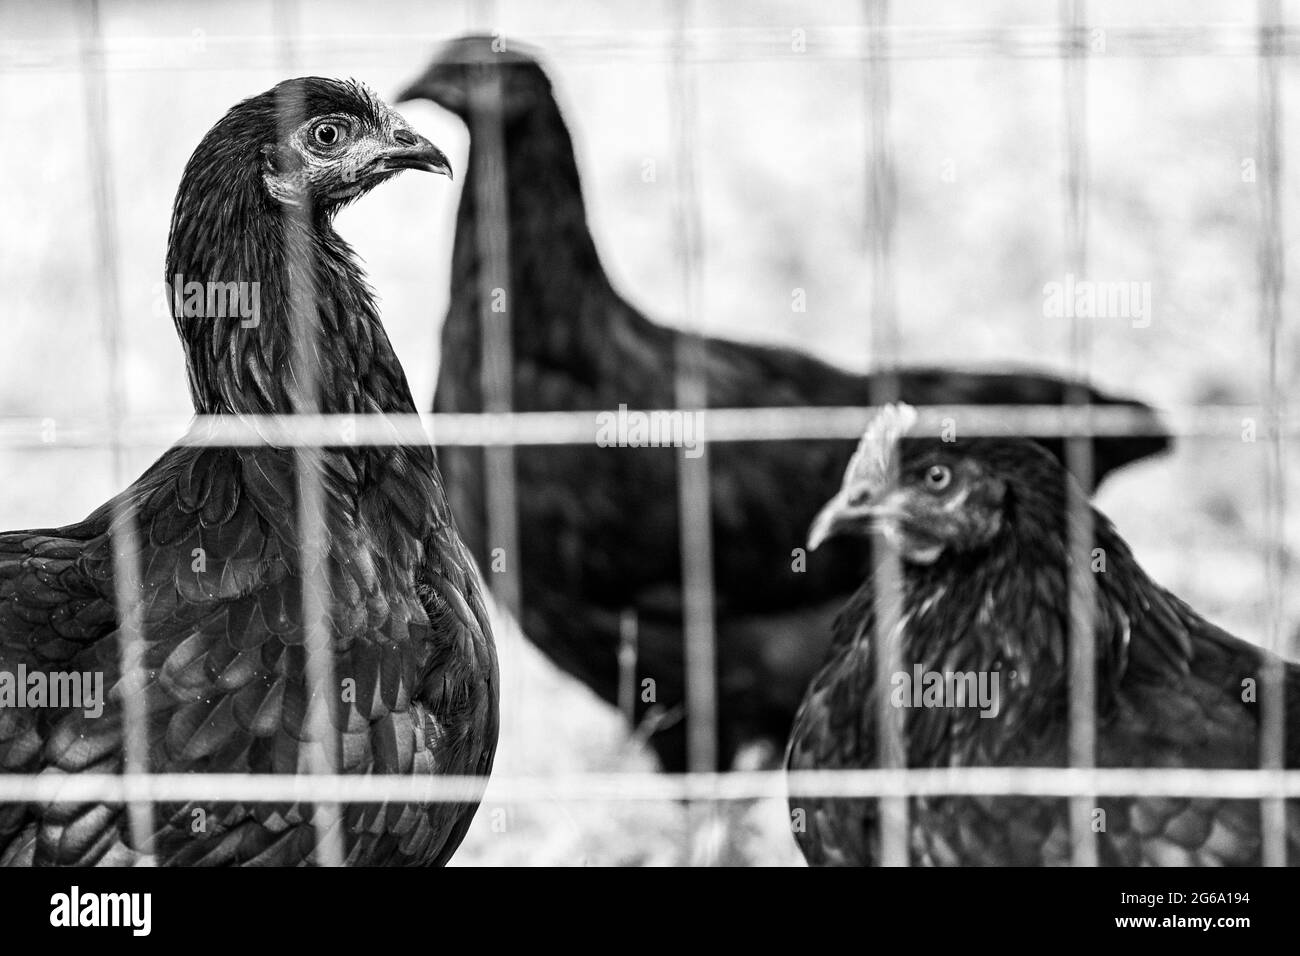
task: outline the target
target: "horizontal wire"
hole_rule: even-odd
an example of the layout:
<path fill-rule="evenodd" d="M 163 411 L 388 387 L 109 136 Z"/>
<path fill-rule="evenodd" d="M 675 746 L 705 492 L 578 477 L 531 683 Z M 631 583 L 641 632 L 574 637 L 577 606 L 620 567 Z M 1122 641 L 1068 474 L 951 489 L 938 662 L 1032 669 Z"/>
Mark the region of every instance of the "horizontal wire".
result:
<path fill-rule="evenodd" d="M 604 773 L 555 776 L 493 776 L 487 786 L 483 777 L 459 776 L 212 774 L 207 773 L 138 775 L 44 773 L 0 776 L 0 804 L 7 803 L 249 803 L 310 802 L 358 803 L 529 802 L 731 801 L 780 798 L 795 792 L 801 799 L 927 796 L 988 796 L 1057 797 L 1107 795 L 1151 798 L 1189 796 L 1220 799 L 1300 798 L 1300 770 L 1267 769 L 969 767 L 965 768 L 797 771 L 752 771 L 721 773 Z"/>
<path fill-rule="evenodd" d="M 173 444 L 198 447 L 259 445 L 347 447 L 434 444 L 438 446 L 557 445 L 601 444 L 604 438 L 621 445 L 680 445 L 684 441 L 652 440 L 656 427 L 686 440 L 716 442 L 858 439 L 878 409 L 870 406 L 802 407 L 711 408 L 694 411 L 672 409 L 400 415 L 270 415 L 181 417 L 173 415 L 132 416 L 114 426 L 110 419 L 82 417 L 54 418 L 0 417 L 0 449 L 50 447 L 98 448 L 111 446 L 116 439 L 129 448 Z M 1270 408 L 1262 404 L 1183 406 L 1152 411 L 1119 406 L 994 405 L 921 405 L 915 433 L 939 435 L 951 427 L 956 438 L 1029 434 L 1045 437 L 1102 437 L 1170 435 L 1180 437 L 1264 439 L 1270 436 Z M 1285 435 L 1300 435 L 1300 416 L 1283 409 L 1276 427 Z M 688 425 L 673 424 L 684 415 L 693 417 Z"/>
<path fill-rule="evenodd" d="M 495 777 L 487 784 L 487 798 L 503 802 L 725 800 L 781 798 L 791 791 L 806 797 L 888 797 L 961 795 L 1057 797 L 1109 794 L 1247 799 L 1300 797 L 1300 771 L 1105 768 L 948 768 L 938 769 L 684 774 L 597 774 L 560 777 Z M 312 776 L 216 774 L 74 775 L 48 774 L 0 776 L 0 802 L 415 802 L 458 802 L 482 798 L 486 781 L 480 777 Z M 400 416 L 274 416 L 197 420 L 180 445 L 308 446 L 422 444 L 475 446 L 593 444 L 601 427 L 595 411 L 470 415 Z M 1255 420 L 1262 441 L 1268 419 L 1264 405 L 1190 407 L 1162 412 L 1159 424 L 1147 412 L 1109 408 L 1070 409 L 1053 406 L 930 406 L 921 415 L 921 430 L 935 431 L 949 418 L 959 422 L 959 437 L 1017 432 L 1045 435 L 1149 435 L 1163 430 L 1181 437 L 1242 437 L 1246 420 Z M 191 35 L 107 38 L 96 50 L 108 70 L 192 70 L 273 68 L 282 54 L 273 36 L 208 36 L 199 31 Z M 889 58 L 1058 58 L 1068 51 L 1072 36 L 1060 27 L 956 28 L 889 26 L 886 46 Z M 701 61 L 749 59 L 861 59 L 861 27 L 692 29 L 688 56 Z M 873 409 L 862 407 L 831 408 L 711 409 L 700 414 L 710 441 L 858 438 Z M 1259 52 L 1257 27 L 1246 24 L 1092 27 L 1098 55 L 1115 56 L 1256 56 Z M 554 57 L 595 60 L 666 59 L 674 54 L 668 30 L 530 37 Z M 0 419 L 0 447 L 109 447 L 113 441 L 111 422 L 87 419 Z M 349 55 L 361 65 L 386 64 L 394 50 L 427 49 L 446 39 L 440 34 L 309 36 L 291 38 L 297 56 Z M 0 43 L 0 70 L 77 72 L 85 50 L 73 41 L 27 38 Z M 137 447 L 172 442 L 185 423 L 173 416 L 135 417 L 119 424 L 122 445 Z M 1300 27 L 1276 29 L 1268 54 L 1294 56 L 1300 53 Z M 790 42 L 794 29 L 802 32 L 802 50 Z M 1280 432 L 1291 435 L 1290 415 Z"/>
<path fill-rule="evenodd" d="M 716 801 L 783 798 L 792 791 L 806 797 L 1006 796 L 1063 797 L 1102 794 L 1154 797 L 1192 795 L 1218 799 L 1300 798 L 1300 771 L 1107 768 L 980 768 L 843 771 L 571 775 L 563 777 L 435 777 L 217 774 L 67 775 L 52 773 L 0 776 L 0 802 L 412 802 L 461 802 L 486 797 L 499 802 Z M 441 446 L 594 444 L 601 426 L 594 411 L 472 415 L 399 416 L 273 416 L 195 420 L 179 444 L 202 446 L 350 446 L 436 443 Z M 1015 431 L 1047 436 L 1146 435 L 1167 431 L 1182 437 L 1242 437 L 1244 421 L 1253 418 L 1263 441 L 1268 417 L 1265 405 L 1190 407 L 1162 412 L 1158 423 L 1146 412 L 1125 409 L 1042 406 L 932 406 L 922 413 L 920 430 L 934 432 L 950 417 L 959 424 L 959 437 Z M 94 50 L 108 70 L 243 70 L 275 67 L 284 52 L 275 36 L 213 36 L 109 37 Z M 1068 52 L 1072 35 L 1061 27 L 957 28 L 888 26 L 885 47 L 888 58 L 1057 58 Z M 696 61 L 740 60 L 861 59 L 861 27 L 801 27 L 692 29 L 686 57 Z M 830 408 L 712 409 L 699 413 L 707 441 L 857 439 L 873 410 L 865 407 Z M 1248 24 L 1093 27 L 1097 53 L 1108 57 L 1257 56 L 1258 27 Z M 111 422 L 91 419 L 0 419 L 0 448 L 71 447 L 150 446 L 172 442 L 186 423 L 174 417 L 160 416 L 122 420 L 116 437 Z M 674 55 L 670 31 L 622 31 L 606 34 L 534 35 L 530 38 L 556 58 L 608 61 L 638 57 L 663 61 Z M 427 50 L 446 39 L 440 34 L 308 35 L 290 39 L 295 57 L 348 56 L 359 66 L 388 65 L 395 50 Z M 0 72 L 79 71 L 85 48 L 73 40 L 26 38 L 0 43 Z M 1300 27 L 1276 29 L 1270 55 L 1300 55 Z M 803 33 L 800 53 L 790 41 L 796 28 Z M 1292 435 L 1291 415 L 1279 431 Z"/>
<path fill-rule="evenodd" d="M 112 71 L 242 71 L 280 68 L 288 48 L 297 61 L 314 58 L 346 58 L 354 68 L 391 65 L 396 55 L 425 54 L 447 41 L 447 33 L 306 34 L 288 38 L 268 34 L 214 35 L 199 28 L 188 34 L 107 37 L 93 49 Z M 811 26 L 793 21 L 786 26 L 691 28 L 682 54 L 691 62 L 722 62 L 752 60 L 859 60 L 863 57 L 865 26 L 857 24 Z M 1067 55 L 1075 34 L 1060 24 L 996 26 L 883 26 L 882 56 L 892 59 L 1055 58 Z M 1086 24 L 1090 53 L 1104 57 L 1259 56 L 1259 27 L 1247 22 L 1222 22 L 1205 24 L 1164 23 L 1127 25 Z M 669 62 L 680 37 L 666 29 L 621 29 L 605 32 L 527 33 L 527 40 L 551 57 L 568 61 L 625 62 L 630 59 Z M 63 37 L 32 36 L 0 42 L 0 72 L 77 71 L 81 49 Z M 1295 56 L 1300 53 L 1300 27 L 1282 26 L 1273 31 L 1274 40 L 1265 55 Z"/>

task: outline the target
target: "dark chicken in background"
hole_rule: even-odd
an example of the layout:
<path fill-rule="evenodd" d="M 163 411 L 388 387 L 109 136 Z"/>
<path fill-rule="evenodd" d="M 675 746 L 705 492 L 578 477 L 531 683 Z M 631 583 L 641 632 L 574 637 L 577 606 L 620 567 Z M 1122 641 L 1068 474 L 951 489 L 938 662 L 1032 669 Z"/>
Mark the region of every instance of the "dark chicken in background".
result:
<path fill-rule="evenodd" d="M 455 113 L 473 130 L 487 108 L 475 85 L 491 78 L 500 86 L 510 272 L 488 284 L 507 287 L 512 338 L 514 408 L 521 411 L 652 409 L 673 407 L 675 331 L 649 321 L 611 287 L 590 234 L 571 138 L 543 69 L 512 41 L 509 52 L 493 53 L 489 37 L 468 37 L 450 43 L 400 99 L 426 98 Z M 654 679 L 659 716 L 678 714 L 685 694 L 680 542 L 675 487 L 682 450 L 666 448 L 610 449 L 576 446 L 520 447 L 516 453 L 524 633 L 555 662 L 612 704 L 618 702 L 620 621 L 626 609 L 636 611 L 638 652 L 635 680 Z M 710 449 L 719 676 L 719 764 L 727 768 L 741 747 L 756 742 L 779 756 L 800 699 L 828 646 L 809 636 L 828 632 L 833 615 L 857 586 L 867 550 L 861 542 L 840 542 L 801 573 L 792 570 L 792 549 L 800 547 L 817 502 L 832 495 L 854 446 L 852 441 L 721 442 Z M 715 407 L 863 405 L 891 387 L 885 376 L 852 374 L 791 350 L 709 338 L 702 342 L 709 404 Z M 475 185 L 485 174 L 487 158 L 473 145 L 457 218 L 450 304 L 442 333 L 443 358 L 433 410 L 444 413 L 482 412 L 480 229 L 487 226 L 476 207 Z M 918 404 L 1060 405 L 1067 395 L 1068 383 L 1048 375 L 908 369 L 891 376 L 899 398 Z M 485 539 L 483 452 L 479 449 L 447 448 L 441 453 L 449 495 L 469 548 L 486 569 L 492 544 Z M 1093 444 L 1096 477 L 1165 448 L 1168 441 L 1153 413 L 1149 436 L 1097 439 Z M 685 770 L 686 720 L 663 719 L 650 739 L 665 770 Z M 1085 389 L 1094 403 L 1146 408 Z M 637 696 L 637 721 L 643 721 L 652 706 Z"/>
<path fill-rule="evenodd" d="M 1069 625 L 1067 483 L 1074 483 L 1057 461 L 1028 440 L 996 438 L 949 442 L 907 436 L 912 410 L 892 405 L 874 419 L 839 491 L 820 513 L 809 535 L 809 548 L 840 535 L 867 536 L 879 531 L 901 558 L 901 593 L 881 597 L 897 606 L 899 642 L 895 659 L 903 674 L 961 672 L 1000 676 L 996 707 L 923 706 L 891 679 L 890 704 L 901 708 L 907 767 L 1068 765 Z M 1286 767 L 1300 767 L 1300 668 L 1217 628 L 1148 577 L 1109 520 L 1093 509 L 1094 542 L 1104 555 L 1104 571 L 1094 567 L 1098 767 L 1253 768 L 1261 765 L 1260 703 L 1268 688 L 1266 666 L 1285 667 Z M 789 770 L 866 769 L 877 765 L 877 710 L 873 583 L 868 579 L 837 619 L 830 658 L 809 689 L 795 721 L 787 755 Z M 1067 800 L 1008 796 L 911 799 L 908 843 L 912 863 L 935 865 L 1038 865 L 1070 862 Z M 1256 800 L 1102 797 L 1105 829 L 1097 834 L 1100 863 L 1111 865 L 1257 864 L 1261 862 L 1260 803 Z M 810 798 L 791 793 L 796 839 L 810 864 L 878 864 L 881 844 L 876 801 Z M 1293 800 L 1287 811 L 1287 842 L 1292 863 L 1300 863 L 1300 808 Z"/>
<path fill-rule="evenodd" d="M 476 572 L 454 529 L 432 449 L 426 446 L 331 448 L 315 457 L 325 507 L 322 564 L 309 566 L 301 545 L 295 449 L 279 447 L 190 447 L 174 446 L 117 498 L 74 526 L 0 534 L 0 667 L 13 672 L 104 671 L 108 699 L 102 718 L 87 718 L 81 709 L 0 709 L 0 769 L 24 773 L 122 772 L 124 731 L 118 628 L 123 612 L 114 589 L 114 504 L 135 516 L 137 530 L 149 771 L 293 774 L 312 767 L 310 714 L 321 705 L 338 733 L 330 742 L 340 772 L 363 774 L 489 774 L 498 730 L 496 656 Z M 186 167 L 175 202 L 166 262 L 168 280 L 260 283 L 260 321 L 177 315 L 196 412 L 214 417 L 318 410 L 337 414 L 416 413 L 407 383 L 357 259 L 331 225 L 337 209 L 405 168 L 450 173 L 445 156 L 361 84 L 307 77 L 287 81 L 234 107 L 205 136 Z M 194 804 L 156 808 L 153 856 L 163 864 L 295 864 L 317 860 L 312 805 Z M 0 862 L 10 864 L 123 864 L 140 854 L 121 805 L 0 806 Z M 445 863 L 461 841 L 477 804 L 345 805 L 342 844 L 349 864 Z M 309 574 L 327 585 L 325 620 L 338 687 L 314 686 L 307 677 L 302 593 Z M 317 394 L 295 356 L 293 313 L 314 328 Z M 207 826 L 192 831 L 200 808 Z"/>

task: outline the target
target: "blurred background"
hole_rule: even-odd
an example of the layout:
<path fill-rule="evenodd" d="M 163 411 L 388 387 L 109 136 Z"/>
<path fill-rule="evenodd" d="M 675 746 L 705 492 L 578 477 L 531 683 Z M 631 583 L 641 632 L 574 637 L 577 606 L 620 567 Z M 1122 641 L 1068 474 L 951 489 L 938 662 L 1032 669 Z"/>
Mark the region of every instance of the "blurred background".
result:
<path fill-rule="evenodd" d="M 497 32 L 541 51 L 574 135 L 593 230 L 606 267 L 625 297 L 667 325 L 686 321 L 674 218 L 672 61 L 679 5 L 662 0 L 344 2 L 120 0 L 99 7 L 103 75 L 87 78 L 88 5 L 74 0 L 5 0 L 0 10 L 0 432 L 42 422 L 43 445 L 0 444 L 0 528 L 40 527 L 78 521 L 141 471 L 180 433 L 190 412 L 183 362 L 160 285 L 171 202 L 185 161 L 206 130 L 234 103 L 296 73 L 359 78 L 389 98 L 420 72 L 441 41 L 466 32 Z M 1258 10 L 1245 2 L 1091 1 L 1084 20 L 1104 41 L 1087 60 L 1088 279 L 1151 283 L 1152 322 L 1142 329 L 1127 319 L 1095 319 L 1087 367 L 1095 384 L 1172 411 L 1205 404 L 1256 406 L 1267 398 L 1268 338 L 1260 320 L 1259 63 L 1251 45 Z M 692 148 L 701 239 L 698 325 L 712 335 L 795 345 L 856 369 L 872 364 L 867 216 L 868 67 L 852 48 L 865 20 L 862 2 L 694 0 L 685 11 L 688 27 L 712 33 L 690 65 L 698 101 Z M 1064 373 L 1074 367 L 1067 320 L 1044 318 L 1044 287 L 1067 273 L 1063 64 L 1055 56 L 1001 56 L 992 42 L 972 55 L 892 58 L 890 131 L 899 194 L 894 248 L 901 361 L 969 366 L 1027 364 Z M 1170 456 L 1120 471 L 1098 497 L 1152 575 L 1228 630 L 1263 642 L 1269 628 L 1265 560 L 1272 539 L 1282 547 L 1284 639 L 1294 655 L 1300 597 L 1290 594 L 1289 554 L 1300 545 L 1300 508 L 1265 520 L 1265 443 L 1183 436 Z M 796 862 L 781 801 L 720 809 L 704 840 L 687 841 L 686 814 L 678 804 L 497 804 L 491 790 L 455 863 Z M 419 405 L 432 400 L 459 183 L 403 176 L 342 214 L 337 226 L 365 260 Z M 562 774 L 652 767 L 615 712 L 547 662 L 502 622 L 503 732 L 497 774 Z M 1053 3 L 928 0 L 892 6 L 889 23 L 924 31 L 1057 27 L 1061 13 Z M 1286 274 L 1297 273 L 1300 187 L 1285 158 L 1300 155 L 1300 70 L 1280 58 L 1282 178 L 1278 203 Z M 122 362 L 121 414 L 176 422 L 156 443 L 115 459 L 111 449 L 61 437 L 109 415 L 113 348 Z M 1208 53 L 1133 56 L 1105 49 L 1104 31 L 1142 26 L 1204 31 Z M 464 171 L 469 134 L 455 118 L 422 101 L 402 109 Z M 1284 290 L 1278 369 L 1287 395 L 1296 373 L 1295 293 Z M 109 262 L 100 261 L 95 178 L 111 203 Z M 1281 499 L 1294 501 L 1300 470 L 1288 466 Z M 1300 1 L 1280 6 L 1285 23 L 1300 21 Z M 807 311 L 791 310 L 793 291 L 804 290 Z"/>

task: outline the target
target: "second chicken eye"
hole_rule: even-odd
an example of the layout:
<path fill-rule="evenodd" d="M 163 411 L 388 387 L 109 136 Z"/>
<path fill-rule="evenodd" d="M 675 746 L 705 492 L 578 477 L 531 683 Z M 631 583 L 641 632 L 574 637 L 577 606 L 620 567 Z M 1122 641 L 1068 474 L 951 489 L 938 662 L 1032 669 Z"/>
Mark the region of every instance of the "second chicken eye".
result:
<path fill-rule="evenodd" d="M 952 478 L 952 473 L 950 468 L 940 465 L 933 465 L 927 469 L 924 478 L 924 483 L 927 490 L 936 493 L 944 491 L 950 485 Z"/>
<path fill-rule="evenodd" d="M 343 132 L 339 125 L 332 123 L 323 123 L 314 128 L 313 136 L 317 144 L 327 147 L 332 147 L 338 144 L 343 137 Z"/>

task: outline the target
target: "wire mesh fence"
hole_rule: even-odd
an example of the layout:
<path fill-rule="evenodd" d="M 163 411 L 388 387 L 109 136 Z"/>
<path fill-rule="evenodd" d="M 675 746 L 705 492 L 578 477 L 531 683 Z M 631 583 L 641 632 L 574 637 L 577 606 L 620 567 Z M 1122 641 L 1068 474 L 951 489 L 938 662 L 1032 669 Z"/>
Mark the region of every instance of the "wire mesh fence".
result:
<path fill-rule="evenodd" d="M 899 62 L 1005 58 L 1061 61 L 1063 237 L 1067 272 L 1089 275 L 1088 69 L 1101 43 L 1106 57 L 1239 57 L 1258 61 L 1259 331 L 1269 368 L 1265 402 L 1167 406 L 1158 424 L 1137 409 L 1090 407 L 1082 390 L 1065 406 L 934 406 L 920 409 L 923 434 L 957 419 L 965 436 L 1014 433 L 1062 436 L 1075 475 L 1091 475 L 1092 436 L 1150 434 L 1156 427 L 1178 437 L 1239 440 L 1244 421 L 1260 422 L 1260 440 L 1266 442 L 1266 648 L 1285 653 L 1285 440 L 1298 428 L 1285 391 L 1282 135 L 1281 66 L 1300 51 L 1300 28 L 1286 24 L 1278 0 L 1259 0 L 1257 24 L 1092 26 L 1084 0 L 1062 0 L 1058 23 L 1023 26 L 916 27 L 897 23 L 886 0 L 863 0 L 860 22 L 807 30 L 804 39 L 813 58 L 861 62 L 866 101 L 864 260 L 873 292 L 864 322 L 876 370 L 896 369 L 908 326 L 896 299 L 897 161 L 891 136 L 891 76 Z M 485 448 L 487 539 L 511 555 L 520 551 L 515 453 L 517 447 L 592 443 L 598 425 L 591 412 L 513 411 L 511 312 L 489 308 L 493 290 L 510 287 L 509 242 L 501 130 L 487 121 L 469 130 L 473 147 L 488 156 L 475 183 L 479 233 L 483 412 L 421 416 L 337 415 L 310 409 L 295 415 L 198 416 L 187 426 L 173 417 L 132 415 L 123 396 L 124 360 L 111 123 L 106 77 L 111 73 L 180 69 L 290 70 L 305 56 L 336 58 L 358 71 L 398 55 L 417 63 L 445 34 L 313 34 L 296 3 L 273 3 L 273 28 L 265 35 L 203 37 L 209 51 L 229 53 L 193 63 L 170 40 L 106 37 L 99 3 L 79 7 L 80 37 L 39 43 L 0 43 L 0 73 L 76 71 L 84 84 L 96 255 L 111 384 L 103 418 L 11 418 L 0 421 L 0 449 L 108 448 L 119 484 L 128 480 L 124 451 L 172 440 L 195 446 L 289 447 L 298 450 L 301 550 L 313 568 L 327 548 L 317 457 L 322 447 L 429 445 Z M 1070 767 L 908 769 L 897 759 L 865 771 L 715 773 L 717 684 L 709 446 L 725 442 L 858 438 L 873 409 L 899 397 L 886 388 L 859 408 L 714 408 L 710 404 L 699 337 L 678 336 L 674 409 L 702 412 L 704 455 L 680 461 L 676 491 L 680 525 L 690 773 L 494 775 L 488 791 L 496 803 L 684 801 L 698 807 L 799 794 L 882 798 L 882 861 L 908 863 L 907 798 L 959 794 L 1070 797 L 1073 862 L 1099 862 L 1089 816 L 1100 795 L 1196 796 L 1261 800 L 1266 864 L 1286 863 L 1284 800 L 1300 797 L 1300 771 L 1285 771 L 1284 683 L 1279 668 L 1266 674 L 1259 771 L 1097 768 L 1090 513 L 1086 496 L 1072 498 L 1070 527 L 1077 581 L 1071 589 Z M 126 694 L 124 775 L 0 776 L 0 802 L 126 802 L 136 846 L 149 847 L 152 805 L 170 801 L 312 801 L 324 864 L 344 860 L 337 819 L 340 803 L 466 801 L 482 796 L 479 777 L 342 777 L 323 746 L 309 776 L 175 775 L 149 772 L 144 715 L 135 702 L 143 685 L 137 532 L 129 508 L 114 517 L 119 634 Z M 679 0 L 661 28 L 545 33 L 528 38 L 557 60 L 666 60 L 670 64 L 671 146 L 677 173 L 672 208 L 680 308 L 687 331 L 703 331 L 699 184 L 697 176 L 700 65 L 787 58 L 791 29 L 700 26 L 690 0 Z M 303 592 L 308 670 L 313 686 L 333 686 L 326 586 L 308 583 Z M 310 283 L 293 291 L 298 368 L 311 381 L 315 337 Z M 500 608 L 519 619 L 523 603 L 518 561 L 485 578 Z M 1090 323 L 1074 316 L 1069 331 L 1070 371 L 1082 381 L 1095 372 Z M 878 724 L 881 754 L 905 754 L 898 711 L 883 707 Z M 874 572 L 881 596 L 893 593 L 901 574 L 896 559 L 882 558 Z M 635 687 L 635 622 L 628 622 L 623 683 Z M 501 116 L 501 90 L 487 86 L 485 116 Z M 334 733 L 319 707 L 312 738 L 324 741 Z M 489 5 L 472 5 L 472 16 L 491 27 L 497 12 Z M 294 126 L 302 105 L 289 103 L 284 122 Z M 879 665 L 886 676 L 899 668 L 882 653 Z M 878 634 L 893 627 L 882 603 Z"/>

